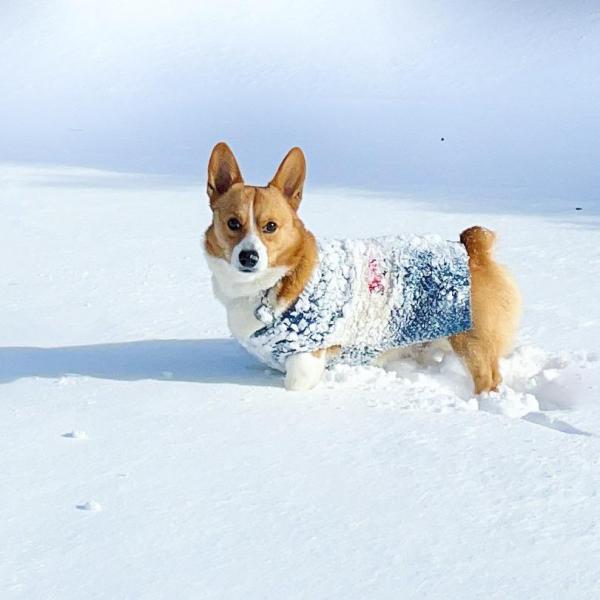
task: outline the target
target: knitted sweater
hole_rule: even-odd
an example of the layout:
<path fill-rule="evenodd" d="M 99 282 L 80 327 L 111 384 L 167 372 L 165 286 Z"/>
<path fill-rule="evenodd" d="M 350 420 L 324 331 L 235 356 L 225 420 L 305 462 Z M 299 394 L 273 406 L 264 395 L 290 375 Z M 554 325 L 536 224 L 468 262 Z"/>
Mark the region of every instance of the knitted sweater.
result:
<path fill-rule="evenodd" d="M 268 300 L 268 290 L 264 292 L 260 306 L 256 310 L 256 317 L 265 325 L 243 342 L 247 350 L 272 367 L 285 371 L 285 360 L 292 354 L 339 346 L 341 351 L 328 363 L 366 364 L 383 351 L 457 334 L 471 328 L 470 276 L 466 249 L 459 242 L 447 242 L 436 236 L 391 236 L 373 239 L 325 241 L 319 244 L 319 263 L 305 288 L 295 302 L 281 314 L 276 314 Z"/>

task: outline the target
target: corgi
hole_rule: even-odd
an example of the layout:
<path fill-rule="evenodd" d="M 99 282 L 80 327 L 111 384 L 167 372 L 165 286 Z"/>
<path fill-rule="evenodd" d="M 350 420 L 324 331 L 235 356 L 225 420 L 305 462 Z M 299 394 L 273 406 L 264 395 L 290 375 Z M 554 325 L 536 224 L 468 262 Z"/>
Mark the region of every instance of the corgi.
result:
<path fill-rule="evenodd" d="M 306 162 L 301 148 L 290 149 L 267 187 L 245 185 L 236 157 L 223 141 L 215 146 L 209 159 L 207 189 L 213 219 L 204 236 L 205 257 L 212 275 L 213 294 L 225 306 L 230 333 L 244 346 L 268 364 L 283 371 L 286 390 L 309 390 L 319 383 L 326 367 L 341 359 L 348 362 L 372 362 L 379 365 L 398 348 L 445 338 L 463 361 L 472 378 L 475 394 L 496 390 L 501 382 L 499 359 L 511 349 L 519 321 L 521 302 L 519 291 L 510 273 L 493 259 L 494 232 L 476 225 L 462 232 L 457 242 L 444 242 L 438 238 L 390 237 L 371 240 L 318 242 L 298 216 L 306 173 Z"/>

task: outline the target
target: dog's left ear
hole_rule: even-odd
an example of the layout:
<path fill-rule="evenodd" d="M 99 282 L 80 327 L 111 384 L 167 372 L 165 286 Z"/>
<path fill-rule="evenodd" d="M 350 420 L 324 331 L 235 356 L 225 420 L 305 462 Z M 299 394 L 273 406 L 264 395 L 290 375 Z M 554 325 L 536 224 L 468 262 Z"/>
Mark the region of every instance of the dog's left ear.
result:
<path fill-rule="evenodd" d="M 301 201 L 303 188 L 306 172 L 306 163 L 304 155 L 302 151 L 299 147 L 294 147 L 288 153 L 280 165 L 275 175 L 269 184 L 282 192 L 287 198 L 293 209 L 297 210 Z"/>

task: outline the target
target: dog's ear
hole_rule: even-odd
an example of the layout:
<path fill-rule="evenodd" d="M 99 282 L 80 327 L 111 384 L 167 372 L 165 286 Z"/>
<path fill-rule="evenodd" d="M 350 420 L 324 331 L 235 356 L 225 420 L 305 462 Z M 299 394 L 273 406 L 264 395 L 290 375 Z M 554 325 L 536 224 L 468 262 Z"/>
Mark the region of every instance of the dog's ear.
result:
<path fill-rule="evenodd" d="M 288 153 L 280 165 L 275 175 L 269 185 L 275 187 L 285 195 L 293 209 L 297 210 L 301 201 L 303 188 L 306 172 L 306 164 L 304 154 L 300 148 L 294 147 Z"/>
<path fill-rule="evenodd" d="M 211 206 L 216 198 L 230 189 L 230 187 L 236 183 L 243 183 L 243 179 L 237 162 L 230 148 L 223 142 L 219 142 L 213 149 L 209 160 L 208 169 L 207 192 L 210 200 Z"/>

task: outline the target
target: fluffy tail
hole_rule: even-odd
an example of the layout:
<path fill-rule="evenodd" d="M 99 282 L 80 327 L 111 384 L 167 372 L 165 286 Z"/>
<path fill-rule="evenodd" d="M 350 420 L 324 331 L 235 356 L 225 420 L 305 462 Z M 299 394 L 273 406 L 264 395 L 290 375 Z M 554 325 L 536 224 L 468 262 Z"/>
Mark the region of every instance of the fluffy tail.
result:
<path fill-rule="evenodd" d="M 471 266 L 482 265 L 493 259 L 492 252 L 496 236 L 495 232 L 480 226 L 473 226 L 463 231 L 460 236 L 460 242 L 465 246 L 470 259 Z"/>

